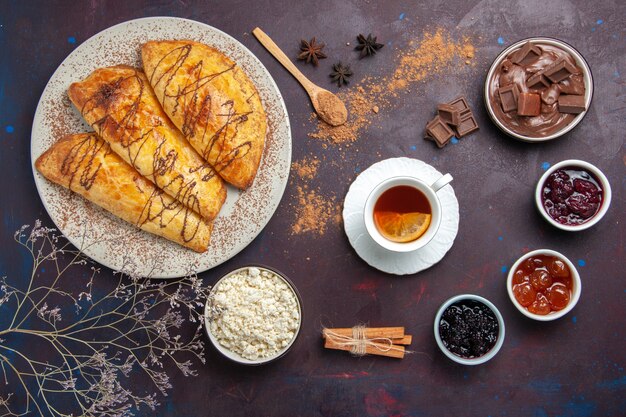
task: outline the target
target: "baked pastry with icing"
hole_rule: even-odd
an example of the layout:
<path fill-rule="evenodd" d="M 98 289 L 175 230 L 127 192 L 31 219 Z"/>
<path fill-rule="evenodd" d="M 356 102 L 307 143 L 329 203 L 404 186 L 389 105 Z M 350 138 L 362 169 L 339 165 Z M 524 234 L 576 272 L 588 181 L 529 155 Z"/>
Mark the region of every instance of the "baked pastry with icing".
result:
<path fill-rule="evenodd" d="M 261 161 L 267 129 L 266 115 L 256 88 L 244 71 L 225 55 L 216 49 L 193 41 L 181 40 L 177 41 L 149 41 L 142 46 L 143 68 L 165 112 L 197 151 L 208 161 L 224 180 L 241 189 L 246 189 L 252 184 Z"/>
<path fill-rule="evenodd" d="M 121 65 L 96 70 L 83 81 L 74 83 L 70 87 L 68 93 L 71 100 L 85 119 L 104 140 L 108 142 L 112 150 L 144 176 L 168 194 L 208 220 L 214 220 L 226 198 L 226 190 L 222 180 L 205 160 L 195 151 L 165 114 L 154 94 L 144 73 L 136 68 Z"/>
<path fill-rule="evenodd" d="M 93 133 L 70 135 L 63 137 L 37 159 L 35 166 L 38 171 L 49 180 L 70 189 L 122 219 L 146 231 L 166 238 L 197 252 L 205 252 L 208 246 L 213 224 L 202 217 L 155 186 L 115 153 L 106 142 Z"/>

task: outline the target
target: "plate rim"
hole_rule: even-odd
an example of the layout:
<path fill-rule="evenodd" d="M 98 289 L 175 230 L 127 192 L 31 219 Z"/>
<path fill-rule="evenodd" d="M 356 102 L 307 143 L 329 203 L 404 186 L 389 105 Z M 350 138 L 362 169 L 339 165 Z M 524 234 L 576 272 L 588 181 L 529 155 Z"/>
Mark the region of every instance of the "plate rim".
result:
<path fill-rule="evenodd" d="M 154 279 L 177 279 L 191 274 L 198 274 L 210 270 L 233 258 L 251 244 L 265 228 L 280 205 L 289 181 L 293 149 L 291 126 L 289 115 L 284 98 L 273 77 L 269 71 L 252 51 L 240 41 L 227 33 L 206 23 L 181 17 L 171 16 L 150 16 L 126 20 L 105 28 L 92 35 L 81 43 L 74 49 L 59 63 L 47 82 L 38 99 L 31 126 L 30 143 L 30 161 L 33 178 L 39 198 L 46 212 L 58 231 L 74 246 L 86 256 L 109 269 L 131 275 L 137 275 L 132 271 L 124 271 L 101 256 L 96 256 L 79 243 L 80 237 L 71 237 L 66 235 L 50 212 L 50 203 L 42 195 L 42 188 L 47 179 L 36 171 L 35 161 L 41 154 L 35 156 L 35 132 L 39 130 L 44 106 L 43 99 L 51 84 L 59 76 L 64 65 L 80 52 L 81 47 L 95 40 L 104 34 L 134 23 L 147 23 L 163 21 L 170 22 L 185 23 L 196 26 L 225 38 L 237 45 L 240 51 L 247 56 L 267 79 L 269 90 L 276 94 L 277 102 L 282 113 L 279 123 L 285 126 L 281 126 L 287 134 L 285 151 L 287 172 L 276 192 L 276 203 L 270 214 L 259 223 L 258 229 L 247 241 L 231 253 L 215 263 L 206 267 L 195 268 L 193 264 L 187 265 L 188 269 L 179 268 L 171 273 L 160 273 L 140 277 Z M 151 234 L 142 230 L 127 222 L 121 220 L 132 227 L 131 232 L 139 232 Z M 217 49 L 236 62 L 222 47 Z M 264 148 L 262 163 L 268 148 Z M 170 241 L 162 237 L 157 236 L 159 240 Z M 197 255 L 203 257 L 208 251 Z M 89 202 L 100 209 L 104 210 L 94 203 Z M 258 83 L 254 85 L 258 90 Z M 113 217 L 120 218 L 111 213 Z"/>

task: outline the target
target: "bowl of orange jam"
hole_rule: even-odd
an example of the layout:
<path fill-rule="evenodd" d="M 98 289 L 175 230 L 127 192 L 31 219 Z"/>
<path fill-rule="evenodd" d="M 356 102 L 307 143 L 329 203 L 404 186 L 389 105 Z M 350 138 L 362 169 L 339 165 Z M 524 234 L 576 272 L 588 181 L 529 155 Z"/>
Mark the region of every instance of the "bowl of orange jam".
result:
<path fill-rule="evenodd" d="M 580 275 L 571 261 L 559 252 L 547 249 L 539 249 L 526 254 L 515 262 L 509 272 L 507 279 L 507 291 L 512 302 L 521 313 L 530 318 L 541 321 L 550 321 L 560 318 L 572 310 L 579 300 L 581 292 L 581 284 Z"/>

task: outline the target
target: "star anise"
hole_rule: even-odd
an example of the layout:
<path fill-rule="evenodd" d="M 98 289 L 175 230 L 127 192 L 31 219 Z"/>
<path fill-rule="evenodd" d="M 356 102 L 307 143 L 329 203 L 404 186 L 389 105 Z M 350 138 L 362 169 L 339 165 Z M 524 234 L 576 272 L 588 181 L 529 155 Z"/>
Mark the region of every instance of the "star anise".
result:
<path fill-rule="evenodd" d="M 312 62 L 316 67 L 318 64 L 318 60 L 328 58 L 322 51 L 325 45 L 324 43 L 316 43 L 316 38 L 314 37 L 308 42 L 301 39 L 300 49 L 300 53 L 297 58 L 299 60 L 304 60 L 308 63 Z"/>
<path fill-rule="evenodd" d="M 350 65 L 344 65 L 340 62 L 333 65 L 333 71 L 328 75 L 332 78 L 332 82 L 336 82 L 339 87 L 340 87 L 349 83 L 348 78 L 353 75 L 353 73 L 350 68 Z"/>
<path fill-rule="evenodd" d="M 385 45 L 377 42 L 377 37 L 373 37 L 371 33 L 366 37 L 360 33 L 357 37 L 359 44 L 354 49 L 360 51 L 360 59 L 366 56 L 371 56 L 375 54 L 377 50 L 381 49 Z"/>

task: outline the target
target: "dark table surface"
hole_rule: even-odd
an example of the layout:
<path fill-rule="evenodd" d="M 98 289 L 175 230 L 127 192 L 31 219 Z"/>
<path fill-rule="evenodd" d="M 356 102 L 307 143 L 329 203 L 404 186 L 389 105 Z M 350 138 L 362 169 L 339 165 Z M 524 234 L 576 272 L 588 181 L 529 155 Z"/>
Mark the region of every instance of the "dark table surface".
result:
<path fill-rule="evenodd" d="M 292 351 L 277 363 L 251 368 L 232 364 L 207 345 L 205 365 L 196 362 L 198 377 L 185 377 L 172 365 L 167 370 L 174 386 L 167 397 L 159 396 L 158 416 L 228 415 L 233 416 L 404 416 L 435 415 L 496 416 L 617 416 L 626 414 L 625 335 L 624 201 L 626 153 L 624 148 L 626 47 L 626 3 L 617 0 L 495 1 L 319 1 L 311 3 L 259 1 L 125 1 L 3 1 L 0 19 L 0 275 L 26 281 L 30 266 L 13 241 L 14 230 L 37 219 L 53 227 L 36 191 L 31 170 L 30 130 L 38 99 L 55 68 L 80 43 L 107 27 L 130 19 L 149 16 L 179 16 L 209 24 L 233 36 L 251 50 L 271 72 L 285 100 L 291 122 L 294 162 L 316 158 L 322 161 L 314 178 L 304 178 L 293 172 L 281 203 L 267 227 L 245 250 L 227 262 L 200 275 L 206 285 L 240 265 L 259 262 L 279 268 L 293 280 L 302 294 L 304 313 L 303 330 Z M 351 248 L 340 221 L 328 222 L 325 232 L 293 233 L 292 226 L 297 222 L 298 188 L 306 186 L 334 205 L 338 215 L 345 195 L 356 174 L 378 160 L 401 156 L 420 159 L 454 176 L 453 186 L 460 204 L 460 226 L 454 245 L 441 262 L 418 274 L 400 277 L 379 272 L 362 261 Z M 574 45 L 584 56 L 593 70 L 595 93 L 590 110 L 580 125 L 565 137 L 545 144 L 523 144 L 503 135 L 489 120 L 481 100 L 484 77 L 493 58 L 507 45 L 521 38 L 540 35 L 555 37 Z M 326 44 L 327 59 L 317 68 L 298 63 L 298 67 L 315 82 L 336 92 L 328 80 L 331 64 L 339 60 L 350 63 L 355 73 L 349 88 L 356 88 L 366 76 L 383 77 L 392 72 L 402 51 L 440 28 L 456 42 L 466 37 L 476 50 L 470 64 L 453 61 L 448 69 L 428 74 L 407 93 L 401 93 L 372 120 L 350 147 L 307 136 L 317 128 L 306 93 L 249 33 L 259 25 L 293 58 L 300 39 L 316 36 Z M 542 219 L 534 207 L 533 194 L 536 181 L 548 165 L 571 158 L 586 160 L 601 168 L 611 181 L 614 200 L 604 220 L 588 231 L 574 234 L 558 231 Z M 541 323 L 524 318 L 509 301 L 505 285 L 507 269 L 524 252 L 540 247 L 561 251 L 577 265 L 584 284 L 581 299 L 572 312 L 556 322 Z M 459 293 L 475 293 L 489 298 L 502 312 L 508 329 L 503 348 L 493 360 L 482 366 L 466 367 L 450 362 L 437 348 L 431 331 L 435 311 L 444 300 Z M 373 357 L 354 358 L 343 352 L 323 350 L 320 334 L 322 324 L 349 326 L 361 322 L 375 325 L 403 325 L 414 338 L 412 349 L 419 352 L 402 360 Z M 440 150 L 421 137 L 437 103 L 465 94 L 477 116 L 481 131 Z M 374 58 L 360 61 L 352 48 L 357 34 L 371 32 L 387 45 Z M 105 268 L 100 280 L 113 273 Z M 0 383 L 0 394 L 11 390 Z M 155 414 L 143 408 L 138 415 Z"/>

